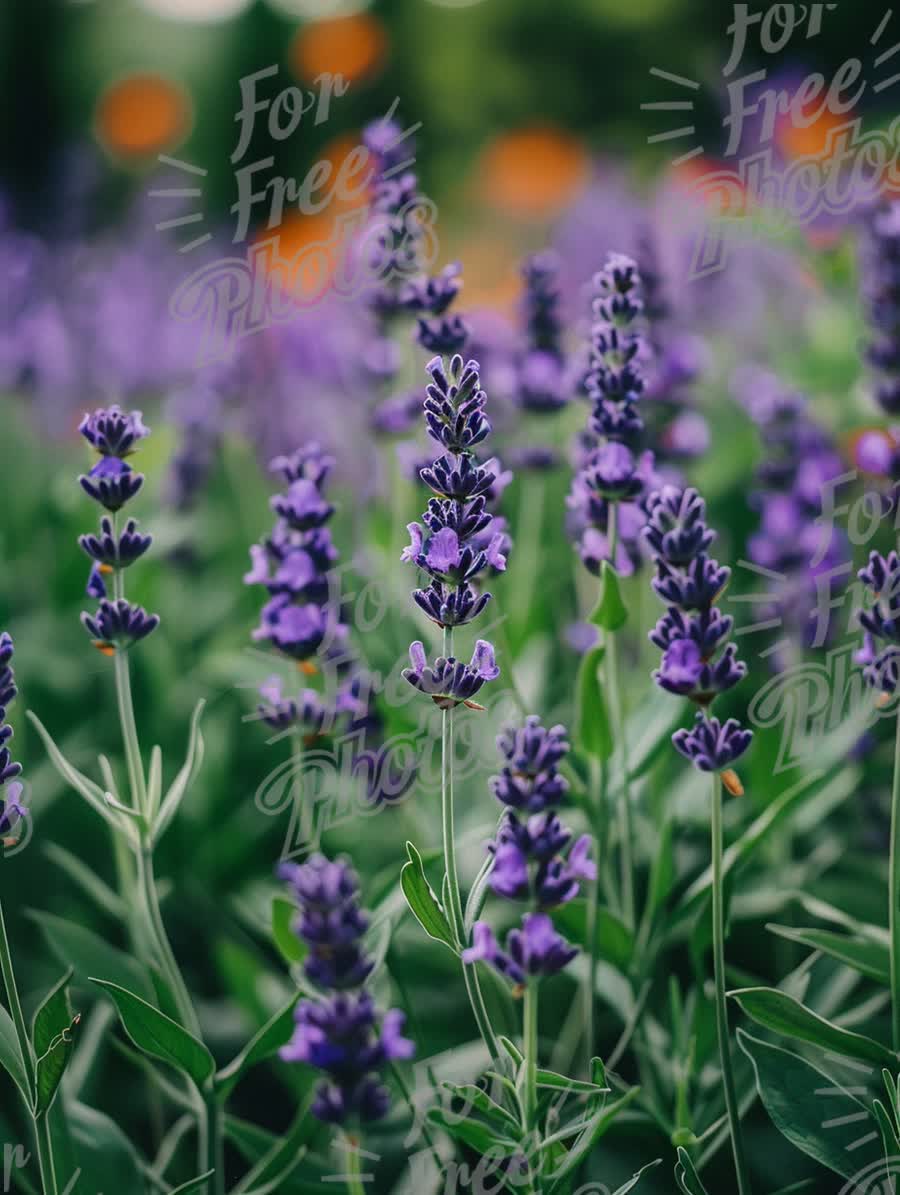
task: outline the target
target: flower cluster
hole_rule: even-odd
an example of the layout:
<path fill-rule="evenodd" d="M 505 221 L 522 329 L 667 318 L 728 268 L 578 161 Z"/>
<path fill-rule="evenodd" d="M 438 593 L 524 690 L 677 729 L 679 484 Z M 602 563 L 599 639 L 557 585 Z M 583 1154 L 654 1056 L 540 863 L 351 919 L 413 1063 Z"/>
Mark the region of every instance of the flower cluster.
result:
<path fill-rule="evenodd" d="M 865 678 L 872 687 L 887 695 L 891 695 L 896 691 L 900 677 L 900 558 L 895 550 L 886 557 L 873 551 L 870 555 L 868 564 L 857 573 L 873 600 L 871 607 L 859 611 L 859 620 L 864 630 L 863 648 L 856 655 L 857 662 L 862 664 Z"/>
<path fill-rule="evenodd" d="M 419 474 L 433 494 L 423 515 L 423 524 L 409 523 L 410 543 L 400 558 L 413 563 L 430 579 L 427 587 L 413 591 L 413 599 L 431 620 L 446 631 L 471 622 L 482 612 L 491 594 L 477 590 L 475 582 L 488 570 L 504 571 L 509 540 L 487 506 L 498 478 L 490 463 L 480 464 L 473 450 L 484 442 L 492 429 L 485 413 L 486 396 L 480 385 L 479 364 L 456 355 L 446 365 L 438 356 L 426 366 L 430 378 L 424 402 L 425 422 L 432 440 L 443 453 Z M 408 681 L 441 702 L 468 702 L 484 682 L 498 676 L 490 643 L 479 641 L 469 667 L 452 657 L 437 659 L 434 669 L 427 668 L 422 644 L 416 642 L 410 650 L 411 667 L 403 672 Z"/>
<path fill-rule="evenodd" d="M 148 615 L 144 609 L 127 601 L 123 593 L 123 571 L 149 549 L 153 537 L 140 533 L 136 520 L 130 519 L 120 528 L 117 513 L 141 490 L 144 476 L 134 472 L 128 460 L 150 431 L 143 423 L 140 411 L 124 412 L 116 404 L 84 416 L 78 429 L 100 457 L 89 473 L 78 478 L 86 493 L 109 513 L 101 516 L 100 533 L 81 535 L 78 543 L 92 562 L 86 593 L 100 602 L 95 613 L 82 612 L 81 619 L 94 644 L 103 654 L 112 655 L 118 649 L 126 649 L 152 632 L 159 623 L 158 615 Z M 113 578 L 113 597 L 108 596 L 106 577 Z"/>
<path fill-rule="evenodd" d="M 900 201 L 894 201 L 873 213 L 869 222 L 869 237 L 863 261 L 862 281 L 863 301 L 875 337 L 867 348 L 867 359 L 879 375 L 875 398 L 888 415 L 900 414 Z"/>
<path fill-rule="evenodd" d="M 637 325 L 643 311 L 640 276 L 633 260 L 620 254 L 611 254 L 603 271 L 596 275 L 590 368 L 584 382 L 592 407 L 589 430 L 580 439 L 576 473 L 567 502 L 582 561 L 591 572 L 599 572 L 603 560 L 609 560 L 620 572 L 631 573 L 638 554 L 640 529 L 644 522 L 642 500 L 656 482 L 653 453 L 639 450 L 644 425 L 637 406 L 645 387 L 641 360 L 648 355 L 647 344 Z M 614 561 L 612 555 L 613 526 L 616 543 Z"/>
<path fill-rule="evenodd" d="M 254 640 L 270 642 L 281 654 L 298 661 L 306 661 L 325 645 L 342 643 L 348 630 L 341 622 L 331 600 L 329 571 L 338 557 L 327 524 L 335 509 L 324 497 L 324 485 L 334 462 L 316 443 L 308 444 L 290 456 L 277 457 L 271 464 L 272 471 L 281 474 L 287 484 L 285 492 L 276 495 L 270 500 L 277 517 L 272 533 L 261 543 L 251 547 L 252 569 L 243 577 L 246 584 L 262 584 L 271 595 L 262 610 L 260 624 L 253 632 Z"/>
<path fill-rule="evenodd" d="M 21 764 L 14 761 L 8 744 L 13 736 L 13 730 L 6 720 L 7 710 L 17 695 L 14 673 L 11 663 L 14 652 L 13 640 L 7 632 L 1 632 L 0 637 L 0 837 L 5 838 L 26 813 L 21 801 L 22 787 L 17 778 L 22 772 Z"/>
<path fill-rule="evenodd" d="M 496 742 L 505 762 L 500 774 L 491 779 L 491 789 L 507 809 L 496 838 L 488 847 L 493 860 L 489 881 L 493 891 L 504 899 L 529 903 L 533 909 L 523 919 L 522 928 L 509 932 L 505 951 L 501 949 L 489 925 L 479 921 L 473 928 L 473 945 L 462 954 L 465 962 L 485 961 L 518 985 L 531 976 L 552 974 L 566 966 L 578 952 L 555 932 L 547 910 L 572 900 L 579 893 L 581 881 L 596 879 L 596 866 L 590 858 L 591 837 L 585 834 L 572 843 L 572 833 L 563 823 L 556 809 L 567 793 L 567 783 L 557 767 L 570 748 L 562 725 L 547 730 L 533 714 L 521 728 L 507 728 Z"/>
<path fill-rule="evenodd" d="M 416 174 L 408 168 L 414 163 L 411 146 L 404 144 L 408 136 L 393 120 L 383 119 L 366 126 L 362 140 L 375 161 L 372 204 L 373 222 L 377 237 L 377 272 L 381 280 L 371 292 L 370 303 L 382 325 L 403 312 L 417 316 L 417 341 L 429 352 L 449 355 L 461 350 L 469 334 L 467 326 L 458 315 L 449 315 L 448 311 L 460 288 L 460 264 L 453 263 L 431 278 L 426 273 L 433 241 L 430 225 L 435 215 L 431 202 L 420 193 Z"/>
<path fill-rule="evenodd" d="M 746 673 L 746 665 L 737 659 L 734 645 L 724 645 L 731 632 L 734 619 L 721 613 L 715 603 L 730 578 L 730 571 L 707 554 L 716 534 L 706 525 L 705 503 L 696 490 L 666 486 L 648 498 L 648 522 L 643 533 L 652 550 L 656 573 L 652 586 L 668 607 L 649 637 L 664 652 L 661 665 L 652 675 L 658 685 L 673 694 L 687 697 L 700 707 L 693 729 L 677 731 L 672 738 L 676 749 L 702 771 L 723 771 L 745 752 L 753 735 L 732 718 L 722 724 L 708 712 L 715 697 L 733 687 Z M 737 778 L 726 776 L 732 790 L 738 789 Z"/>
<path fill-rule="evenodd" d="M 413 1057 L 414 1044 L 402 1036 L 404 1016 L 398 1009 L 379 1014 L 371 995 L 364 986 L 374 967 L 361 942 L 369 924 L 359 905 L 358 878 L 350 866 L 342 860 L 330 861 L 318 853 L 302 864 L 284 863 L 279 874 L 288 882 L 301 910 L 294 929 L 309 950 L 303 967 L 306 979 L 324 992 L 319 999 L 300 999 L 295 1010 L 295 1030 L 291 1041 L 279 1051 L 281 1058 L 290 1062 L 304 1062 L 324 1072 L 326 1077 L 319 1087 L 311 1110 L 318 1119 L 334 1124 L 382 1119 L 389 1110 L 390 1096 L 378 1076 L 389 1062 Z"/>
<path fill-rule="evenodd" d="M 758 486 L 750 498 L 760 515 L 759 530 L 747 541 L 750 559 L 765 570 L 772 599 L 757 611 L 761 622 L 779 626 L 779 634 L 800 645 L 820 646 L 826 641 L 828 626 L 822 615 L 830 611 L 838 590 L 849 580 L 848 546 L 844 534 L 823 517 L 823 497 L 830 483 L 843 472 L 843 463 L 828 434 L 810 417 L 806 397 L 787 388 L 777 377 L 761 369 L 744 369 L 735 380 L 735 393 L 759 428 L 764 451 L 757 475 Z M 783 648 L 772 653 L 773 667 L 787 666 Z"/>

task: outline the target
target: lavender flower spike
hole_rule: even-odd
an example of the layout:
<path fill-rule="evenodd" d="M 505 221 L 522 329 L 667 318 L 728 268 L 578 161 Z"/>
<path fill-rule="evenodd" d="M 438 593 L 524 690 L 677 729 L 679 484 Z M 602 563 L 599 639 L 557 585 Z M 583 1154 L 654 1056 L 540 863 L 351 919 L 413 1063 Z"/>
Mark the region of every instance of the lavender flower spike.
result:
<path fill-rule="evenodd" d="M 485 962 L 516 985 L 523 985 L 529 977 L 544 977 L 557 973 L 569 964 L 577 955 L 577 948 L 572 946 L 554 930 L 552 921 L 546 913 L 537 912 L 524 915 L 521 930 L 515 929 L 508 934 L 505 951 L 501 949 L 489 925 L 481 920 L 473 926 L 473 945 L 462 952 L 463 963 Z"/>
<path fill-rule="evenodd" d="M 433 668 L 428 665 L 423 643 L 415 641 L 409 648 L 411 666 L 403 670 L 402 675 L 411 685 L 430 696 L 438 707 L 444 709 L 463 704 L 472 709 L 480 710 L 485 708 L 471 700 L 484 684 L 499 677 L 500 671 L 495 662 L 492 644 L 478 639 L 469 665 L 453 658 L 437 657 Z"/>
<path fill-rule="evenodd" d="M 8 745 L 13 736 L 13 730 L 6 720 L 7 710 L 17 696 L 14 673 L 11 662 L 14 654 L 13 640 L 7 632 L 1 632 L 0 637 L 0 836 L 5 843 L 10 832 L 26 814 L 26 809 L 21 802 L 22 786 L 17 779 L 22 770 L 21 764 L 13 760 L 11 751 Z"/>

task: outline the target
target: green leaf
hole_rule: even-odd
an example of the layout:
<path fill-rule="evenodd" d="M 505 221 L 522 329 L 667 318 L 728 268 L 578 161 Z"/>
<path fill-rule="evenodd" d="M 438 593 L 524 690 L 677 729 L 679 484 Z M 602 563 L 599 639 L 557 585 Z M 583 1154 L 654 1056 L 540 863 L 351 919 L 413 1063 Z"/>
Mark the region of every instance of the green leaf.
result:
<path fill-rule="evenodd" d="M 216 1075 L 215 1087 L 226 1096 L 247 1070 L 257 1063 L 271 1057 L 290 1039 L 295 1022 L 294 1011 L 299 994 L 295 994 L 282 1008 L 277 1011 L 233 1060 Z"/>
<path fill-rule="evenodd" d="M 141 967 L 127 955 L 87 928 L 49 913 L 30 910 L 26 914 L 39 925 L 52 951 L 64 965 L 73 967 L 79 981 L 86 982 L 91 976 L 99 976 L 138 994 L 144 999 L 151 1000 L 154 995 L 152 986 Z"/>
<path fill-rule="evenodd" d="M 48 842 L 44 847 L 44 851 L 52 864 L 67 875 L 100 909 L 117 920 L 124 920 L 126 913 L 126 907 L 120 896 L 99 877 L 94 869 L 85 864 L 79 857 L 56 843 Z"/>
<path fill-rule="evenodd" d="M 496 1150 L 498 1146 L 513 1152 L 517 1146 L 516 1141 L 497 1133 L 487 1125 L 479 1121 L 459 1118 L 441 1108 L 430 1108 L 426 1118 L 432 1123 L 442 1128 L 451 1136 L 483 1155 Z"/>
<path fill-rule="evenodd" d="M 736 1032 L 738 1044 L 752 1063 L 761 1100 L 776 1128 L 798 1149 L 846 1179 L 852 1178 L 880 1155 L 880 1145 L 864 1140 L 874 1126 L 874 1119 L 865 1104 L 823 1071 L 787 1050 L 755 1038 L 740 1029 Z"/>
<path fill-rule="evenodd" d="M 619 1099 L 611 1104 L 596 1111 L 585 1128 L 576 1139 L 562 1163 L 551 1177 L 552 1181 L 548 1189 L 550 1195 L 554 1195 L 563 1189 L 564 1182 L 581 1164 L 598 1140 L 604 1135 L 619 1113 L 633 1101 L 640 1092 L 640 1087 L 632 1087 Z"/>
<path fill-rule="evenodd" d="M 489 882 L 494 860 L 492 855 L 487 855 L 472 885 L 466 903 L 464 914 L 464 928 L 467 941 L 474 923 L 479 918 L 489 891 Z M 501 816 L 505 818 L 505 813 Z"/>
<path fill-rule="evenodd" d="M 812 928 L 805 929 L 769 924 L 766 928 L 777 935 L 833 957 L 863 975 L 887 986 L 890 982 L 889 961 L 889 950 L 887 946 L 864 938 L 842 934 L 827 930 Z"/>
<path fill-rule="evenodd" d="M 298 908 L 294 902 L 282 896 L 275 896 L 272 901 L 271 920 L 273 940 L 280 953 L 289 964 L 296 964 L 302 962 L 308 952 L 308 949 L 292 928 L 298 916 Z"/>
<path fill-rule="evenodd" d="M 74 1046 L 75 1032 L 81 1017 L 73 1017 L 68 995 L 68 986 L 74 973 L 71 966 L 38 1007 L 32 1022 L 32 1041 L 36 1065 L 36 1088 L 35 1111 L 38 1115 L 47 1111 L 51 1105 Z"/>
<path fill-rule="evenodd" d="M 409 907 L 424 930 L 431 938 L 442 943 L 455 953 L 458 953 L 450 926 L 444 910 L 427 880 L 421 858 L 416 848 L 410 841 L 406 845 L 409 862 L 403 865 L 400 876 L 400 884 Z"/>
<path fill-rule="evenodd" d="M 654 1168 L 661 1163 L 662 1159 L 657 1159 L 645 1165 L 624 1184 L 616 1189 L 613 1195 L 626 1195 L 635 1188 L 643 1175 L 648 1171 Z"/>
<path fill-rule="evenodd" d="M 607 1086 L 602 1086 L 589 1081 L 570 1078 L 552 1071 L 537 1069 L 536 1080 L 538 1087 L 564 1091 L 570 1094 L 591 1095 L 608 1094 L 611 1089 Z"/>
<path fill-rule="evenodd" d="M 514 1132 L 518 1133 L 519 1125 L 515 1118 L 504 1108 L 493 1100 L 488 1093 L 475 1085 L 467 1084 L 458 1084 L 448 1081 L 443 1081 L 440 1086 L 447 1090 L 453 1097 L 462 1101 L 467 1111 L 471 1109 L 480 1113 L 488 1120 L 498 1122 L 501 1127 L 508 1130 L 511 1126 Z M 452 1115 L 461 1115 L 453 1111 Z"/>
<path fill-rule="evenodd" d="M 134 1147 L 116 1123 L 105 1114 L 78 1101 L 66 1099 L 65 1114 L 74 1146 L 81 1175 L 77 1188 L 78 1192 L 102 1192 L 109 1193 L 140 1192 L 145 1188 L 141 1162 Z M 64 1179 L 69 1182 L 72 1176 L 67 1174 Z"/>
<path fill-rule="evenodd" d="M 685 1149 L 680 1146 L 677 1151 L 678 1160 L 675 1167 L 674 1175 L 680 1191 L 685 1195 L 708 1195 L 707 1191 L 695 1169 L 693 1162 Z"/>
<path fill-rule="evenodd" d="M 623 626 L 627 620 L 627 610 L 621 598 L 617 574 L 608 561 L 604 560 L 601 567 L 600 594 L 597 605 L 588 620 L 602 629 L 613 632 Z"/>
<path fill-rule="evenodd" d="M 36 1096 L 34 1110 L 36 1116 L 46 1113 L 53 1103 L 65 1069 L 74 1050 L 76 1033 L 81 1017 L 79 1013 L 50 1043 L 45 1053 L 39 1056 L 36 1063 Z"/>
<path fill-rule="evenodd" d="M 188 745 L 184 763 L 162 801 L 152 829 L 154 843 L 159 841 L 173 818 L 196 771 L 202 763 L 204 748 L 203 738 L 200 729 L 200 719 L 205 706 L 205 699 L 200 699 L 194 709 L 191 720 Z"/>
<path fill-rule="evenodd" d="M 32 1107 L 32 1099 L 14 1023 L 10 1015 L 2 1005 L 0 1005 L 0 1064 L 15 1082 L 27 1106 Z"/>
<path fill-rule="evenodd" d="M 32 1041 L 35 1057 L 39 1058 L 46 1052 L 55 1038 L 71 1025 L 72 1013 L 67 990 L 74 973 L 71 966 L 65 974 L 49 992 L 36 1011 L 32 1023 Z"/>
<path fill-rule="evenodd" d="M 736 990 L 729 993 L 747 1015 L 767 1029 L 808 1043 L 838 1054 L 880 1067 L 896 1068 L 898 1060 L 895 1054 L 875 1040 L 842 1028 L 824 1019 L 784 992 L 766 987 L 756 987 Z"/>
<path fill-rule="evenodd" d="M 93 978 L 92 981 L 108 993 L 116 1005 L 126 1032 L 137 1047 L 150 1055 L 169 1063 L 190 1077 L 201 1088 L 214 1073 L 214 1060 L 207 1047 L 178 1024 L 150 1004 L 126 989 L 104 980 Z"/>
<path fill-rule="evenodd" d="M 197 1191 L 204 1187 L 208 1181 L 214 1174 L 216 1170 L 212 1169 L 178 1186 L 170 1191 L 169 1195 L 188 1195 L 189 1192 Z"/>
<path fill-rule="evenodd" d="M 498 1035 L 498 1041 L 510 1057 L 517 1068 L 521 1066 L 524 1060 L 524 1056 L 515 1044 L 507 1037 L 503 1035 Z"/>
<path fill-rule="evenodd" d="M 150 820 L 152 825 L 152 820 L 160 806 L 162 783 L 162 754 L 160 746 L 156 745 L 152 748 L 147 780 L 148 808 L 150 812 Z"/>
<path fill-rule="evenodd" d="M 603 645 L 596 645 L 584 654 L 580 665 L 576 685 L 577 698 L 576 717 L 576 738 L 582 750 L 597 759 L 606 761 L 612 753 L 613 740 L 609 717 L 599 676 L 599 668 L 605 652 Z"/>
<path fill-rule="evenodd" d="M 122 829 L 122 822 L 113 815 L 105 801 L 103 790 L 69 762 L 37 716 L 30 709 L 27 714 L 42 740 L 52 763 L 63 780 L 79 793 L 106 822 L 116 829 Z"/>

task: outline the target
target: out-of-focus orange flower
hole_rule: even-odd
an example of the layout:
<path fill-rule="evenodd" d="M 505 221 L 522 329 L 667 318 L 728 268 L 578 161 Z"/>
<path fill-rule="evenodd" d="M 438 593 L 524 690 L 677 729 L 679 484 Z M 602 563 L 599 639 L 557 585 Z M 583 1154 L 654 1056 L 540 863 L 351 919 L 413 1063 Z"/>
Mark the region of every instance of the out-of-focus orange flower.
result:
<path fill-rule="evenodd" d="M 832 131 L 846 124 L 852 117 L 852 113 L 836 114 L 826 108 L 810 125 L 803 127 L 794 123 L 790 113 L 781 117 L 775 124 L 775 140 L 778 147 L 786 157 L 792 159 L 823 154 L 826 149 L 828 135 Z M 822 103 L 820 98 L 815 104 L 808 106 L 809 113 Z"/>
<path fill-rule="evenodd" d="M 481 307 L 506 314 L 514 314 L 521 295 L 520 248 L 500 235 L 484 232 L 469 237 L 454 248 L 449 258 L 463 262 L 464 296 L 466 310 Z"/>
<path fill-rule="evenodd" d="M 484 200 L 499 211 L 526 219 L 539 219 L 551 216 L 569 202 L 589 178 L 589 158 L 584 145 L 572 135 L 551 126 L 534 126 L 510 132 L 497 137 L 482 153 L 478 173 L 478 185 Z"/>
<path fill-rule="evenodd" d="M 321 298 L 329 289 L 338 261 L 338 250 L 333 241 L 335 229 L 334 211 L 329 209 L 321 213 L 310 215 L 294 211 L 285 214 L 279 227 L 271 230 L 261 229 L 255 239 L 258 243 L 265 242 L 277 236 L 277 256 L 267 262 L 274 285 L 296 297 L 299 305 L 305 300 Z M 320 243 L 329 245 L 324 252 L 310 250 L 310 246 Z M 289 266 L 289 277 L 285 276 L 284 265 Z"/>
<path fill-rule="evenodd" d="M 347 166 L 347 189 L 355 193 L 347 196 L 339 194 L 332 189 L 341 169 L 351 154 L 358 150 L 361 144 L 361 136 L 347 133 L 336 137 L 327 143 L 317 155 L 317 160 L 326 160 L 332 165 L 332 172 L 327 183 L 322 188 L 323 195 L 327 190 L 331 195 L 327 209 L 332 212 L 339 212 L 357 208 L 367 203 L 369 199 L 368 189 L 360 185 L 373 172 L 370 158 L 362 169 L 357 169 L 355 161 Z"/>
<path fill-rule="evenodd" d="M 149 73 L 136 73 L 120 79 L 108 86 L 99 98 L 95 112 L 95 131 L 98 138 L 108 151 L 118 156 L 132 159 L 152 157 L 181 143 L 189 133 L 192 121 L 192 107 L 189 95 L 180 84 L 159 74 Z"/>
<path fill-rule="evenodd" d="M 322 73 L 340 74 L 346 81 L 355 81 L 372 75 L 383 65 L 388 53 L 388 36 L 383 24 L 371 13 L 358 13 L 347 17 L 316 21 L 300 29 L 292 40 L 289 50 L 289 63 L 301 81 L 311 82 Z"/>

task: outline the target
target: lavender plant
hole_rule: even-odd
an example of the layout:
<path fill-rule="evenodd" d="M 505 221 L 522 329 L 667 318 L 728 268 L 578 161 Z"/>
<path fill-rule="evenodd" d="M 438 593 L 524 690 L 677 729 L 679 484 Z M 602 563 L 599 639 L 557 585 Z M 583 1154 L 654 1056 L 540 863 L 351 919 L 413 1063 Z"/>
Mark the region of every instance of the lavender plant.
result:
<path fill-rule="evenodd" d="M 652 588 L 668 607 L 649 637 L 664 652 L 659 669 L 652 675 L 658 686 L 675 695 L 687 698 L 699 708 L 692 728 L 678 730 L 671 739 L 675 748 L 699 770 L 712 775 L 711 835 L 712 839 L 712 923 L 716 1016 L 719 1056 L 739 1195 L 749 1195 L 750 1187 L 733 1072 L 725 984 L 725 935 L 722 804 L 722 784 L 735 796 L 744 792 L 732 764 L 746 752 L 753 734 L 731 717 L 723 723 L 709 711 L 715 699 L 738 683 L 746 673 L 746 665 L 737 659 L 735 646 L 726 643 L 734 621 L 715 606 L 730 577 L 730 571 L 707 554 L 716 534 L 705 523 L 705 504 L 696 490 L 666 487 L 648 498 L 648 521 L 644 534 L 653 551 L 656 570 Z"/>
<path fill-rule="evenodd" d="M 506 566 L 504 534 L 491 531 L 492 517 L 487 508 L 487 497 L 497 477 L 488 464 L 480 464 L 473 450 L 487 439 L 491 429 L 485 410 L 487 396 L 480 386 L 479 365 L 455 355 L 446 366 L 438 356 L 429 363 L 424 412 L 428 432 L 444 449 L 443 455 L 421 471 L 421 478 L 434 493 L 423 515 L 423 524 L 409 524 L 410 541 L 401 558 L 414 564 L 429 578 L 427 587 L 413 591 L 413 601 L 442 630 L 443 652 L 429 668 L 423 643 L 416 641 L 410 648 L 410 667 L 402 673 L 409 683 L 430 696 L 442 711 L 442 830 L 447 908 L 439 912 L 447 920 L 449 943 L 457 953 L 466 945 L 466 934 L 456 857 L 453 779 L 455 710 L 459 704 L 480 708 L 472 699 L 483 685 L 499 676 L 492 644 L 479 639 L 468 666 L 453 654 L 454 631 L 477 618 L 491 597 L 474 586 L 490 566 L 501 571 Z M 501 1056 L 485 1007 L 477 973 L 463 970 L 475 1018 L 492 1059 Z"/>
<path fill-rule="evenodd" d="M 74 1048 L 75 1034 L 80 1018 L 72 1016 L 68 1001 L 67 987 L 71 971 L 42 1003 L 35 1017 L 32 1032 L 28 1032 L 17 983 L 3 909 L 0 901 L 0 966 L 8 1010 L 2 1016 L 11 1022 L 12 1036 L 18 1047 L 18 1057 L 5 1056 L 3 1064 L 16 1083 L 33 1130 L 43 1195 L 57 1195 L 58 1188 L 48 1116 L 54 1103 L 62 1076 Z M 7 720 L 7 711 L 18 694 L 12 664 L 14 645 L 11 636 L 5 631 L 0 634 L 0 838 L 4 850 L 16 844 L 16 839 L 10 836 L 27 812 L 22 802 L 23 787 L 18 778 L 22 770 L 21 764 L 13 759 L 9 745 L 13 731 Z M 11 1037 L 4 1025 L 4 1037 Z"/>
<path fill-rule="evenodd" d="M 402 1036 L 405 1017 L 397 1008 L 380 1014 L 366 985 L 374 966 L 361 943 L 369 922 L 359 907 L 359 886 L 356 874 L 345 860 L 330 861 L 316 853 L 304 864 L 284 863 L 279 872 L 289 886 L 301 912 L 293 927 L 308 951 L 303 966 L 304 978 L 316 988 L 317 996 L 299 1000 L 294 1013 L 295 1027 L 291 1041 L 279 1051 L 284 1061 L 305 1063 L 325 1073 L 310 1110 L 319 1120 L 341 1128 L 346 1138 L 346 1163 L 349 1167 L 348 1188 L 350 1195 L 360 1195 L 360 1130 L 388 1114 L 391 1096 L 378 1077 L 390 1063 L 413 1057 L 414 1044 Z"/>

